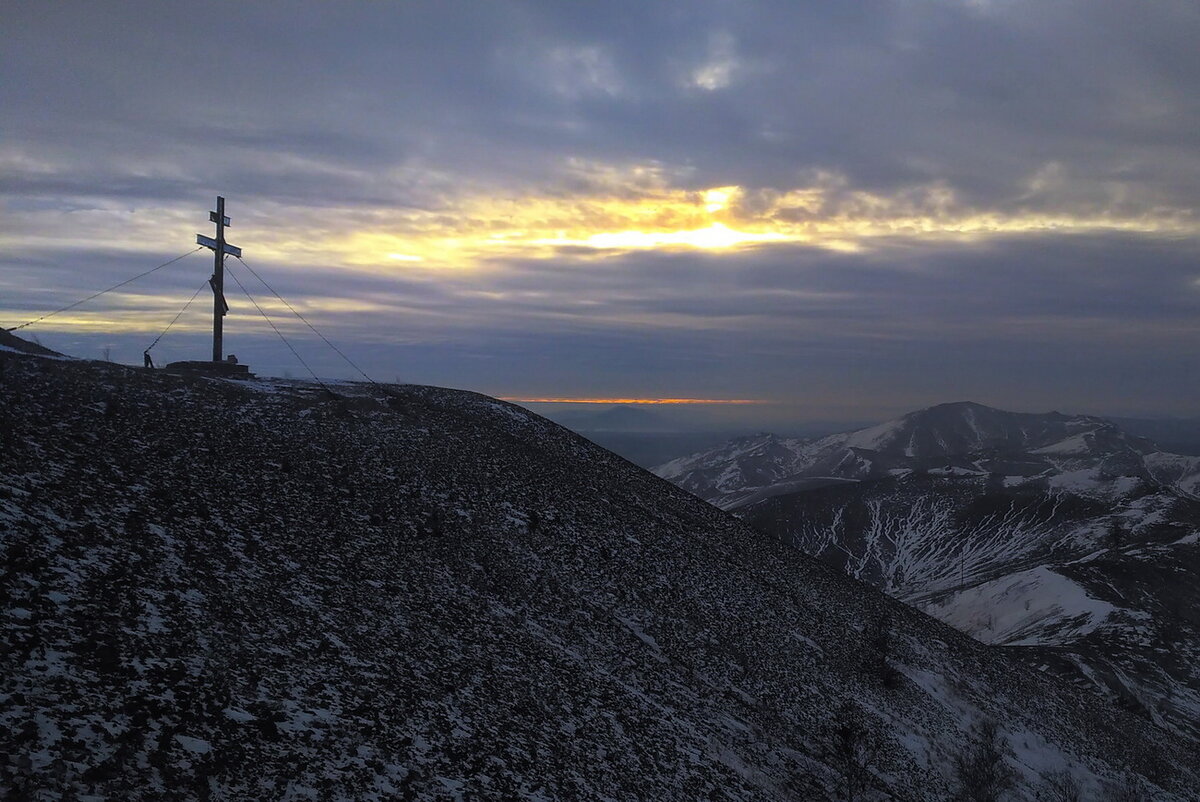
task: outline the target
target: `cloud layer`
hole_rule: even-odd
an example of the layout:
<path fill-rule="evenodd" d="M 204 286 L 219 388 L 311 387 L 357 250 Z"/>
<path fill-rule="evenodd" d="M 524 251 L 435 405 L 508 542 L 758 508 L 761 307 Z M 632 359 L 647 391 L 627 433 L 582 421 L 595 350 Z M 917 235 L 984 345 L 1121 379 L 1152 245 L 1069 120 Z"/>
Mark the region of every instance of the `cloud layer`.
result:
<path fill-rule="evenodd" d="M 0 156 L 0 315 L 11 326 L 186 251 L 218 192 L 229 198 L 233 242 L 301 311 L 379 377 L 450 384 L 516 397 L 732 398 L 773 402 L 778 417 L 869 417 L 962 397 L 1017 407 L 1195 414 L 1200 295 L 1198 231 L 1200 12 L 1192 2 L 993 2 L 713 3 L 128 3 L 116 9 L 76 2 L 7 10 L 0 99 L 7 111 Z M 155 279 L 33 327 L 47 344 L 93 356 L 104 343 L 131 362 L 208 276 L 204 258 L 195 255 Z M 262 372 L 300 371 L 263 321 L 233 287 L 229 342 Z M 187 315 L 160 347 L 176 356 L 203 351 L 204 314 Z M 314 350 L 319 371 L 350 376 L 350 368 Z"/>

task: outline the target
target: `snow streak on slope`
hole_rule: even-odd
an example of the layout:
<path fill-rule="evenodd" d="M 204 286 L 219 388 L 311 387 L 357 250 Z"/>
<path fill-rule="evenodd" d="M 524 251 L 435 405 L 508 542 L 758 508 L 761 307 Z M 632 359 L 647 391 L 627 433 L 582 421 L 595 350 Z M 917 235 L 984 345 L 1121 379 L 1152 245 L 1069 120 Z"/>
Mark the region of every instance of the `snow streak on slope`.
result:
<path fill-rule="evenodd" d="M 955 499 L 919 491 L 891 497 L 866 497 L 858 504 L 835 504 L 806 516 L 786 515 L 771 527 L 807 553 L 823 557 L 857 578 L 873 583 L 891 595 L 906 601 L 966 585 L 1026 559 L 1037 547 L 1051 548 L 1058 528 L 1050 524 L 1062 503 L 1059 497 L 1040 498 L 1028 504 L 1004 504 L 964 521 Z M 770 506 L 755 511 L 756 521 L 769 514 Z M 847 497 L 857 490 L 852 488 L 832 492 Z"/>
<path fill-rule="evenodd" d="M 972 723 L 994 717 L 1016 746 L 1017 798 L 1033 799 L 1045 755 L 1072 770 L 1093 795 L 1131 771 L 1161 799 L 1187 799 L 1199 782 L 1187 747 L 1149 727 L 877 593 L 535 416 L 479 395 L 427 388 L 338 385 L 338 396 L 297 382 L 245 385 L 1 354 L 0 512 L 5 624 L 0 645 L 0 795 L 129 799 L 648 799 L 818 800 L 833 797 L 836 778 L 826 750 L 841 702 L 853 702 L 883 741 L 872 779 L 876 797 L 943 800 L 951 791 L 946 769 Z M 886 620 L 891 634 L 886 655 L 873 634 Z M 898 681 L 883 682 L 879 661 L 893 665 Z"/>

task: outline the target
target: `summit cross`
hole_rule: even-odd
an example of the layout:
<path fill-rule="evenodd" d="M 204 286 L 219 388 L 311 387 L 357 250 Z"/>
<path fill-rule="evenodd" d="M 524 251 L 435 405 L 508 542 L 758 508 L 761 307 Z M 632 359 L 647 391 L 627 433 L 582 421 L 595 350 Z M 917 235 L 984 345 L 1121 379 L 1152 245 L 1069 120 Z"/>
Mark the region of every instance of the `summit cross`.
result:
<path fill-rule="evenodd" d="M 195 235 L 197 244 L 212 249 L 214 253 L 214 272 L 209 282 L 214 294 L 213 333 L 213 341 L 212 362 L 221 362 L 223 346 L 223 319 L 229 309 L 223 293 L 224 271 L 224 259 L 227 254 L 241 258 L 241 249 L 225 241 L 225 227 L 230 225 L 230 220 L 224 213 L 225 198 L 218 196 L 216 211 L 210 211 L 210 220 L 216 224 L 216 239 L 200 234 Z"/>

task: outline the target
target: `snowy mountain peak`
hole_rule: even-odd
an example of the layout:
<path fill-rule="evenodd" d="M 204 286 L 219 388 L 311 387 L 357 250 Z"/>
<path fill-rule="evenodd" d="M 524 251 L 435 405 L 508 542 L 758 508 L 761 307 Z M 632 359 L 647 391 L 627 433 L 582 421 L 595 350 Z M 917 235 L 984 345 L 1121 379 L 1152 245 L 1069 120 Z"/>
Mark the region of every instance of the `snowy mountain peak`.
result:
<path fill-rule="evenodd" d="M 1069 416 L 1054 412 L 1041 414 L 1009 412 L 973 402 L 954 402 L 934 406 L 907 414 L 897 419 L 845 436 L 847 445 L 903 456 L 937 458 L 975 453 L 987 449 L 1017 452 L 1046 447 L 1083 431 L 1117 431 L 1115 425 L 1103 419 L 1090 416 Z"/>
<path fill-rule="evenodd" d="M 724 508 L 731 509 L 768 495 L 812 486 L 812 480 L 864 480 L 931 470 L 954 473 L 1013 477 L 1012 482 L 1043 481 L 1060 476 L 1074 488 L 1106 495 L 1127 490 L 1129 482 L 1113 487 L 1112 480 L 1129 477 L 1195 486 L 1186 461 L 1162 459 L 1152 441 L 1128 435 L 1108 420 L 1096 416 L 1009 412 L 973 402 L 952 402 L 918 410 L 874 426 L 812 440 L 763 435 L 731 441 L 720 447 L 667 462 L 653 472 Z"/>

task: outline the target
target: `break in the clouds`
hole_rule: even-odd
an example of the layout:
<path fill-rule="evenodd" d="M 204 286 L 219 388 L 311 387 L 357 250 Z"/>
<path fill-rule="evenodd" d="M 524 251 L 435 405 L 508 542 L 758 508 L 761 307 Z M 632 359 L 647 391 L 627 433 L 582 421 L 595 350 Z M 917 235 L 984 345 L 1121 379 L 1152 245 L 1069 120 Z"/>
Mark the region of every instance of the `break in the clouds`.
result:
<path fill-rule="evenodd" d="M 3 205 L 0 314 L 10 327 L 188 250 L 218 192 L 229 198 L 230 237 L 292 302 L 379 377 L 458 385 L 509 397 L 752 400 L 739 415 L 865 418 L 959 397 L 1023 408 L 1193 414 L 1198 393 L 1200 124 L 1200 8 L 1190 2 L 893 1 L 838 4 L 782 2 L 10 4 L 4 11 L 0 201 Z M 197 255 L 124 290 L 30 328 L 48 344 L 91 357 L 106 345 L 131 362 L 208 277 L 205 259 Z M 264 373 L 302 372 L 234 285 L 226 341 Z M 168 358 L 204 353 L 202 304 L 157 346 Z M 315 342 L 308 356 L 322 373 L 351 374 Z"/>

